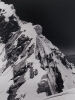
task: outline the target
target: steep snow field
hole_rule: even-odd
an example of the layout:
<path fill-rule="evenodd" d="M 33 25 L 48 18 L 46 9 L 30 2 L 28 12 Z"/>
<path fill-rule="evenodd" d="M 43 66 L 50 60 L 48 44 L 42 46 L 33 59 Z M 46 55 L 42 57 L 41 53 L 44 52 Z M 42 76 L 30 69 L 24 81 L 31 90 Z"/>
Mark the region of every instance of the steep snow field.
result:
<path fill-rule="evenodd" d="M 75 89 L 73 89 L 75 86 L 75 71 L 74 73 L 75 68 L 74 64 L 68 62 L 64 54 L 55 46 L 44 36 L 42 34 L 42 27 L 39 25 L 33 25 L 33 24 L 29 22 L 21 21 L 17 15 L 16 14 L 13 5 L 9 5 L 4 3 L 5 2 L 0 2 L 0 100 L 70 100 L 75 97 Z"/>

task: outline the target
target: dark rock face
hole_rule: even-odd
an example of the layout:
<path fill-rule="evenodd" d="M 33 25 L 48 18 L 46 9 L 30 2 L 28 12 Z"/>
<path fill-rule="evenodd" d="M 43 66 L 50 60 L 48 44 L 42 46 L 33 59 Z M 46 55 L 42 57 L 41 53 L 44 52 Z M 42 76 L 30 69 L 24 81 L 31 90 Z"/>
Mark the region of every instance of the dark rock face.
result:
<path fill-rule="evenodd" d="M 38 86 L 37 93 L 47 92 L 46 93 L 47 96 L 52 95 L 49 85 L 47 78 L 48 78 L 47 75 L 44 75 L 42 78 L 41 82 L 37 84 L 39 85 Z"/>
<path fill-rule="evenodd" d="M 0 34 L 1 40 L 3 43 L 7 43 L 8 41 L 12 36 L 12 32 L 14 32 L 20 29 L 19 25 L 18 25 L 17 21 L 14 21 L 14 16 L 12 16 L 9 18 L 9 22 L 7 22 L 6 23 L 5 18 L 2 14 L 0 17 Z"/>
<path fill-rule="evenodd" d="M 63 80 L 61 74 L 56 66 L 54 69 L 53 67 L 53 69 L 55 76 L 55 80 L 57 85 L 56 86 L 56 90 L 58 93 L 62 92 L 62 90 L 64 87 L 63 83 L 65 82 Z"/>

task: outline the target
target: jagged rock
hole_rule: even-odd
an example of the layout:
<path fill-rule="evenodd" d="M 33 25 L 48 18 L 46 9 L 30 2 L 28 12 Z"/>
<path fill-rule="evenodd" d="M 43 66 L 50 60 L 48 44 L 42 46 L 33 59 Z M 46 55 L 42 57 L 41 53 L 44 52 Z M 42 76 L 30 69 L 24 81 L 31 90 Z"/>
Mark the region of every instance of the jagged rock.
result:
<path fill-rule="evenodd" d="M 39 70 L 35 69 L 34 74 L 35 76 L 38 75 L 38 71 Z"/>
<path fill-rule="evenodd" d="M 62 79 L 61 73 L 59 71 L 57 67 L 53 68 L 53 69 L 55 76 L 56 86 L 56 90 L 58 93 L 62 92 L 62 90 L 64 87 L 63 83 L 64 83 Z"/>
<path fill-rule="evenodd" d="M 42 78 L 41 82 L 39 84 L 38 82 L 38 87 L 37 92 L 39 93 L 46 92 L 47 97 L 48 95 L 52 95 L 52 93 L 51 93 L 49 85 L 47 79 L 48 78 L 47 75 L 44 75 Z"/>
<path fill-rule="evenodd" d="M 30 67 L 30 78 L 33 79 L 34 78 L 34 74 L 33 67 Z"/>
<path fill-rule="evenodd" d="M 39 25 L 35 25 L 34 29 L 35 29 L 37 34 L 40 35 L 42 34 L 42 27 Z"/>

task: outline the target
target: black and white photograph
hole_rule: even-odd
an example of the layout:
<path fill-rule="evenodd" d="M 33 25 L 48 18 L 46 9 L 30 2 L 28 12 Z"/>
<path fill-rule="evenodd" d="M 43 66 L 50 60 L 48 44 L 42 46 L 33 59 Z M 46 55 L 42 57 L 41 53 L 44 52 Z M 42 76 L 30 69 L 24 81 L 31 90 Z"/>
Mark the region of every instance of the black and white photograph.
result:
<path fill-rule="evenodd" d="M 75 1 L 71 0 L 0 0 L 0 100 L 75 100 Z"/>

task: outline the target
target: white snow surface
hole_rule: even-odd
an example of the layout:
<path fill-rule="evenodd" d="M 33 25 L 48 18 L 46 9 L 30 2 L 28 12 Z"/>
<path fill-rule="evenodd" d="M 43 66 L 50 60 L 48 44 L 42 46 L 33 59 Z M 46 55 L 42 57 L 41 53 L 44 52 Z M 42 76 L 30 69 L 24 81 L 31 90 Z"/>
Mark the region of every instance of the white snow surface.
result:
<path fill-rule="evenodd" d="M 38 84 L 41 80 L 42 76 L 46 74 L 47 72 L 40 68 L 40 64 L 38 59 L 37 61 L 35 58 L 35 55 L 33 54 L 28 60 L 27 58 L 27 62 L 33 62 L 33 69 L 37 69 L 38 71 L 38 75 L 36 76 L 32 79 L 30 79 L 29 74 L 29 69 L 26 73 L 25 76 L 26 82 L 21 86 L 17 92 L 17 94 L 16 98 L 19 98 L 17 97 L 21 98 L 21 94 L 22 95 L 26 94 L 26 97 L 23 99 L 21 100 L 40 100 L 46 98 L 46 94 L 44 93 L 38 94 L 37 92 Z"/>
<path fill-rule="evenodd" d="M 0 77 L 0 100 L 7 100 L 9 94 L 7 92 L 9 88 L 13 83 L 13 81 L 11 80 L 13 76 L 13 71 L 11 67 L 10 67 L 7 69 L 6 70 Z"/>

